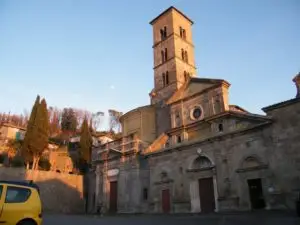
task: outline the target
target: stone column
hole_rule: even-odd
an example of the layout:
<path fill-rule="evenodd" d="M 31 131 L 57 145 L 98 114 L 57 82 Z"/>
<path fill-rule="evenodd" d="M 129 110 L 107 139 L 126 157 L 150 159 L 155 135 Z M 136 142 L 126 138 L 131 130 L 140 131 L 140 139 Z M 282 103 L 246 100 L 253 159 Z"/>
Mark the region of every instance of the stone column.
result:
<path fill-rule="evenodd" d="M 98 166 L 96 166 L 96 175 L 95 190 L 95 207 L 97 211 L 97 206 L 98 208 L 99 204 L 101 201 L 99 194 L 100 182 L 100 175 L 101 175 L 100 171 L 100 167 Z"/>
<path fill-rule="evenodd" d="M 215 212 L 218 212 L 219 211 L 218 196 L 218 189 L 216 175 L 213 175 L 213 182 L 214 190 L 215 204 Z"/>
<path fill-rule="evenodd" d="M 192 213 L 196 213 L 201 212 L 200 200 L 199 189 L 199 184 L 197 180 L 194 180 L 190 182 L 190 193 L 191 207 L 191 211 Z"/>

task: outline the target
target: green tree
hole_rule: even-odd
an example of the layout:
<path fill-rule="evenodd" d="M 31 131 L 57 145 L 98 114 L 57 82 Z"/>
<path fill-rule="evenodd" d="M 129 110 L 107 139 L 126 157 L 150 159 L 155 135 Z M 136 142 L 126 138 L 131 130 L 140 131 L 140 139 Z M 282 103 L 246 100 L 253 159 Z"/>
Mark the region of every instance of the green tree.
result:
<path fill-rule="evenodd" d="M 33 135 L 34 125 L 37 115 L 38 108 L 40 103 L 40 96 L 38 95 L 32 109 L 27 126 L 26 135 L 25 133 L 24 141 L 22 146 L 22 150 L 21 152 L 23 157 L 26 164 L 26 168 L 29 169 L 29 166 L 32 161 L 32 157 L 31 144 L 34 139 Z"/>
<path fill-rule="evenodd" d="M 61 123 L 61 127 L 62 131 L 72 131 L 72 132 L 76 131 L 76 130 L 78 123 L 75 111 L 71 108 L 64 108 L 62 114 Z"/>
<path fill-rule="evenodd" d="M 22 154 L 24 158 L 28 169 L 30 161 L 33 161 L 32 169 L 38 169 L 38 163 L 41 156 L 44 150 L 48 146 L 49 130 L 49 121 L 48 117 L 47 104 L 44 98 L 40 103 L 40 98 L 38 95 L 32 110 L 28 124 L 27 129 L 25 136 L 22 150 Z"/>
<path fill-rule="evenodd" d="M 88 165 L 91 161 L 91 156 L 92 142 L 92 138 L 87 120 L 86 117 L 83 122 L 81 127 L 80 144 L 80 157 L 83 161 L 85 165 Z"/>
<path fill-rule="evenodd" d="M 39 160 L 43 153 L 46 148 L 47 148 L 49 139 L 49 119 L 48 115 L 47 104 L 45 99 L 42 99 L 42 100 L 39 106 L 38 111 L 36 123 L 36 131 L 37 131 L 36 135 L 37 139 L 35 141 L 36 145 L 33 152 L 33 160 L 34 164 L 33 165 L 33 169 L 38 169 L 39 161 Z"/>

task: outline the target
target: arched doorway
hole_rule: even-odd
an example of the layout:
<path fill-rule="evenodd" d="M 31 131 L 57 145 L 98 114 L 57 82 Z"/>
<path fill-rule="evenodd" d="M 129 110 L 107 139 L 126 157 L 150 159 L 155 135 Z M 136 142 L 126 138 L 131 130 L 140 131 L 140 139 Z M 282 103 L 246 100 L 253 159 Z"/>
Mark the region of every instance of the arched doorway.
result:
<path fill-rule="evenodd" d="M 243 158 L 240 163 L 239 167 L 236 172 L 239 174 L 240 182 L 239 188 L 240 190 L 240 201 L 243 205 L 249 209 L 262 209 L 266 207 L 266 205 L 264 193 L 264 189 L 266 189 L 267 175 L 267 171 L 268 165 L 262 162 L 259 157 L 255 155 L 251 155 Z"/>
<path fill-rule="evenodd" d="M 208 213 L 216 211 L 216 185 L 214 171 L 214 165 L 208 157 L 201 155 L 194 159 L 191 164 L 189 170 L 188 170 L 191 182 L 190 184 L 190 188 L 191 204 L 192 212 L 199 212 Z"/>

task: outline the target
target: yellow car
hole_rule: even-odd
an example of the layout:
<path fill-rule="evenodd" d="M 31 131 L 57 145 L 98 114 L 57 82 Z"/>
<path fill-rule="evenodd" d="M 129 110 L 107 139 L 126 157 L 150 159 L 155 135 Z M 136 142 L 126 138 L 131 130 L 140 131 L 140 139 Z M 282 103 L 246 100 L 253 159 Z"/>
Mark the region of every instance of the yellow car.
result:
<path fill-rule="evenodd" d="M 11 225 L 42 225 L 42 206 L 39 193 L 39 189 L 37 185 L 31 182 L 11 181 L 0 181 L 0 224 Z"/>

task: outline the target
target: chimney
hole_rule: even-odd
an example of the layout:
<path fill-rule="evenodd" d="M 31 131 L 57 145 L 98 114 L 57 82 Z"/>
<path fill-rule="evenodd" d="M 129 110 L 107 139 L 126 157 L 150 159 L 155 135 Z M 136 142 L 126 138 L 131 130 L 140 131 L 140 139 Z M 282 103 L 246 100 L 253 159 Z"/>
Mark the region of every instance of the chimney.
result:
<path fill-rule="evenodd" d="M 300 72 L 293 78 L 293 82 L 295 83 L 297 90 L 296 98 L 300 98 Z"/>

